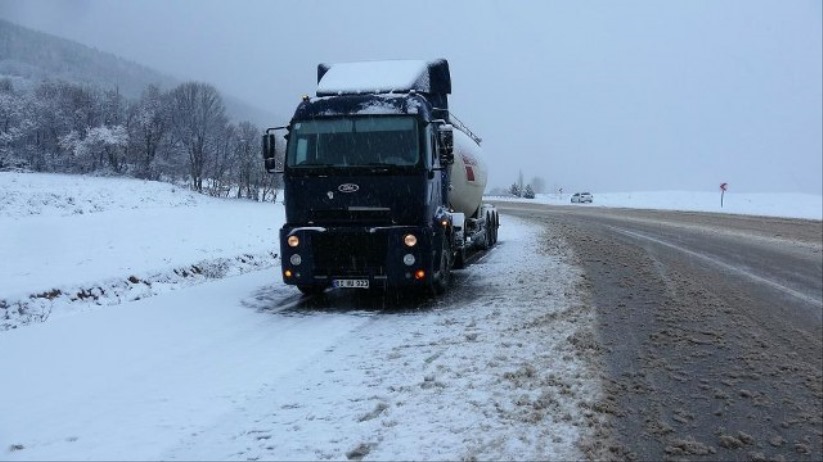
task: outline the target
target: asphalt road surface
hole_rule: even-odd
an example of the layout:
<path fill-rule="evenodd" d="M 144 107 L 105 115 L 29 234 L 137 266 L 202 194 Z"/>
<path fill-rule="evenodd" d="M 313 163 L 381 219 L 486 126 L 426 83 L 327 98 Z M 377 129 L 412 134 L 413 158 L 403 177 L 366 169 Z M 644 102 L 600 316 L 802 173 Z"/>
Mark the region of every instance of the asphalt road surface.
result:
<path fill-rule="evenodd" d="M 606 397 L 599 410 L 610 415 L 610 455 L 619 460 L 823 460 L 823 225 L 818 221 L 682 212 L 611 209 L 588 206 L 565 207 L 499 202 L 501 212 L 541 222 L 554 229 L 573 250 L 585 274 L 588 296 L 597 313 Z"/>

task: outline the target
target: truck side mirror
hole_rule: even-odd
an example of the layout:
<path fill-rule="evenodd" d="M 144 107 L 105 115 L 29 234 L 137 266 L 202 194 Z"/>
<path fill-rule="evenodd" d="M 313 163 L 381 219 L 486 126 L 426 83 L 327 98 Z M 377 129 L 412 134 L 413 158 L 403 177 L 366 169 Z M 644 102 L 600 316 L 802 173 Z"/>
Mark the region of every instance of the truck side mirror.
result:
<path fill-rule="evenodd" d="M 454 161 L 454 137 L 452 125 L 447 124 L 442 126 L 438 130 L 438 153 L 441 164 L 446 165 L 451 165 Z"/>
<path fill-rule="evenodd" d="M 277 143 L 276 136 L 273 132 L 277 130 L 285 129 L 287 127 L 276 127 L 278 128 L 267 129 L 262 138 L 262 152 L 265 168 L 268 173 L 282 173 L 285 150 L 281 149 L 282 143 Z"/>

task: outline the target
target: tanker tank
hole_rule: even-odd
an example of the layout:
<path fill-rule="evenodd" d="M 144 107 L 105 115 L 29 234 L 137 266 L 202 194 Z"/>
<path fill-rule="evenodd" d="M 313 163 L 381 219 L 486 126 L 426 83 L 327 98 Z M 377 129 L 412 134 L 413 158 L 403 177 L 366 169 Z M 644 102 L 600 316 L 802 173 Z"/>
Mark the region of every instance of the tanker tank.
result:
<path fill-rule="evenodd" d="M 451 179 L 450 206 L 457 212 L 463 213 L 468 217 L 474 216 L 481 203 L 487 182 L 487 170 L 482 158 L 482 149 L 473 139 L 459 129 L 454 129 L 454 162 L 451 166 Z"/>

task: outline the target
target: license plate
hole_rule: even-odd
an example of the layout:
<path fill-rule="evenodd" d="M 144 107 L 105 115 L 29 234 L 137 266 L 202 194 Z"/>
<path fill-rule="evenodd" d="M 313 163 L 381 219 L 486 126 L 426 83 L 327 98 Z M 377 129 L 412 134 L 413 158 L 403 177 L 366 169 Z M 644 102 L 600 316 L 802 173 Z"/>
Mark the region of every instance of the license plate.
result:
<path fill-rule="evenodd" d="M 369 279 L 338 279 L 333 281 L 333 286 L 337 288 L 369 288 Z"/>

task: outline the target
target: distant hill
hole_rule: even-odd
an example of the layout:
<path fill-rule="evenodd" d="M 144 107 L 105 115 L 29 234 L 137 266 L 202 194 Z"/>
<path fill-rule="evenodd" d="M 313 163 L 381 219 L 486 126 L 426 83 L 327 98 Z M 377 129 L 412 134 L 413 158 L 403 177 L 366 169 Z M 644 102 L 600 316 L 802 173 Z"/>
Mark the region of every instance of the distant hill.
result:
<path fill-rule="evenodd" d="M 150 84 L 156 84 L 164 89 L 170 89 L 182 82 L 147 67 L 73 41 L 37 31 L 0 19 L 0 77 L 9 77 L 16 88 L 23 89 L 32 87 L 44 79 L 59 79 L 72 82 L 90 84 L 106 89 L 118 87 L 122 94 L 130 98 L 138 98 L 143 89 Z M 270 126 L 282 119 L 273 114 L 232 97 L 221 90 L 228 114 L 235 121 L 248 120 L 262 127 Z"/>

